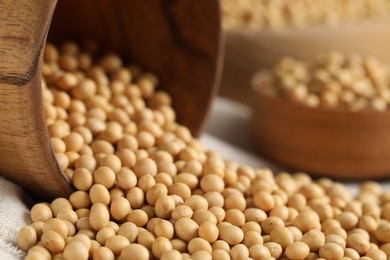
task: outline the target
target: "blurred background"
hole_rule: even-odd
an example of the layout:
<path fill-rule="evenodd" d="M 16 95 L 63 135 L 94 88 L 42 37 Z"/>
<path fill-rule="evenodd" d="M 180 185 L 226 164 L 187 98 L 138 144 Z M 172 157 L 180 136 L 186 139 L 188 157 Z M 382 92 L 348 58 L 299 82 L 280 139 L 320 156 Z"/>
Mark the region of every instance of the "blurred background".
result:
<path fill-rule="evenodd" d="M 361 175 L 353 175 L 352 179 L 370 176 L 387 177 L 390 170 L 386 159 L 390 156 L 389 143 L 388 106 L 390 102 L 390 53 L 388 49 L 390 45 L 390 1 L 384 0 L 221 0 L 222 19 L 225 41 L 225 51 L 222 75 L 218 97 L 214 103 L 206 129 L 207 133 L 255 155 L 267 164 L 293 170 L 301 169 L 315 174 L 351 179 L 351 173 L 361 170 Z M 306 112 L 296 112 L 297 106 L 303 106 Z M 326 165 L 330 163 L 335 166 L 330 170 Z M 321 131 L 325 123 L 327 131 Z M 360 165 L 358 161 L 367 161 Z M 296 142 L 288 140 L 300 139 Z M 313 164 L 308 161 L 318 161 Z M 337 133 L 329 136 L 330 132 Z M 305 115 L 312 112 L 312 116 Z"/>

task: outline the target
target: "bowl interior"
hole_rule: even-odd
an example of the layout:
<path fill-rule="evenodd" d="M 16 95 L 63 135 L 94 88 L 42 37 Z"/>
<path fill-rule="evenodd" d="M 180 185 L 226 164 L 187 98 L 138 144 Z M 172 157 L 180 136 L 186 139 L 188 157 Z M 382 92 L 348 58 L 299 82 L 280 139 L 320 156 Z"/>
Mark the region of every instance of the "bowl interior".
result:
<path fill-rule="evenodd" d="M 48 39 L 56 43 L 72 39 L 82 39 L 86 37 L 90 37 L 96 40 L 104 50 L 117 52 L 123 57 L 147 70 L 157 74 L 160 80 L 162 88 L 166 90 L 172 95 L 178 121 L 189 128 L 194 135 L 198 135 L 202 130 L 212 100 L 216 92 L 221 64 L 221 37 L 219 5 L 217 0 L 210 1 L 202 0 L 194 2 L 190 0 L 176 1 L 168 1 L 154 0 L 150 1 L 136 0 L 127 1 L 87 0 L 82 1 L 72 0 L 58 1 L 49 32 Z"/>

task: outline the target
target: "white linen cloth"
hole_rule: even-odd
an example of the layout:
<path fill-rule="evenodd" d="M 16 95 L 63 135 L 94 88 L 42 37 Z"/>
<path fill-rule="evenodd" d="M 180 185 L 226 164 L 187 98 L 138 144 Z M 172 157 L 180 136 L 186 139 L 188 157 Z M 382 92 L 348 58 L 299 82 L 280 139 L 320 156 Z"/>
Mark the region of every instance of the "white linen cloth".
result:
<path fill-rule="evenodd" d="M 29 215 L 29 211 L 25 203 L 27 196 L 20 187 L 0 177 L 0 259 L 5 260 L 22 259 L 25 253 L 16 246 L 16 238 L 18 230 L 22 227 L 31 223 Z"/>

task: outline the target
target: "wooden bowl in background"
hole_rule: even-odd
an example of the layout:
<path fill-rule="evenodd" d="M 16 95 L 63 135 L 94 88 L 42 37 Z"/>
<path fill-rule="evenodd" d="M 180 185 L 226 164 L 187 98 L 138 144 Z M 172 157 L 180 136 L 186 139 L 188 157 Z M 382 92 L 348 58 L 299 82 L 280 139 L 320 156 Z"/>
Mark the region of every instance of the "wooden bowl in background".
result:
<path fill-rule="evenodd" d="M 156 73 L 160 80 L 160 85 L 172 95 L 178 121 L 188 127 L 196 136 L 201 130 L 212 99 L 216 91 L 216 84 L 218 77 L 221 49 L 219 4 L 217 0 L 186 0 L 174 1 L 152 0 L 81 0 L 33 0 L 2 0 L 0 5 L 0 171 L 2 175 L 23 186 L 31 193 L 45 198 L 67 196 L 73 190 L 66 176 L 60 170 L 52 148 L 44 117 L 41 83 L 41 72 L 42 54 L 47 35 L 50 40 L 57 43 L 66 40 L 75 40 L 86 37 L 96 38 L 99 44 L 107 50 L 116 52 L 147 70 Z"/>
<path fill-rule="evenodd" d="M 333 27 L 327 26 L 316 26 L 304 28 L 289 28 L 277 30 L 253 30 L 244 28 L 225 32 L 225 52 L 224 69 L 221 80 L 220 95 L 245 103 L 252 99 L 253 94 L 250 85 L 251 79 L 255 72 L 262 69 L 271 69 L 278 61 L 282 56 L 289 56 L 304 61 L 308 61 L 313 60 L 318 53 L 330 51 L 339 51 L 346 54 L 357 53 L 364 55 L 371 55 L 376 57 L 381 60 L 390 64 L 390 17 L 367 20 Z"/>
<path fill-rule="evenodd" d="M 257 101 L 252 104 L 253 112 L 251 123 L 251 129 L 254 142 L 259 153 L 292 170 L 302 171 L 319 176 L 323 176 L 347 180 L 382 178 L 390 177 L 390 111 L 380 112 L 369 111 L 363 112 L 357 112 L 315 108 L 311 108 L 279 99 L 266 97 L 256 92 L 254 99 Z"/>

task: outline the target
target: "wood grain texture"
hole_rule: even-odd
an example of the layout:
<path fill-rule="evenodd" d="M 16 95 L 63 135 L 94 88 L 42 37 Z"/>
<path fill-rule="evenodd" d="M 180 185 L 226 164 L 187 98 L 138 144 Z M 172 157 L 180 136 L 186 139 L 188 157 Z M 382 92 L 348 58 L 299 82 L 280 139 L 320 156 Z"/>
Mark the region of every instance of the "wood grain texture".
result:
<path fill-rule="evenodd" d="M 53 197 L 71 193 L 71 187 L 65 180 L 65 175 L 61 173 L 54 156 L 44 118 L 44 114 L 41 87 L 41 70 L 39 62 L 46 37 L 50 21 L 56 1 L 37 0 L 31 1 L 27 5 L 22 1 L 5 0 L 0 2 L 0 119 L 0 171 L 2 175 L 22 185 L 29 191 L 39 196 L 45 196 L 48 190 Z"/>
<path fill-rule="evenodd" d="M 297 171 L 304 171 L 316 175 L 350 180 L 383 178 L 390 177 L 390 111 L 382 112 L 358 112 L 323 109 L 314 109 L 291 103 L 282 100 L 265 97 L 259 94 L 256 97 L 257 102 L 253 103 L 253 116 L 251 125 L 255 145 L 261 154 L 285 166 Z"/>
<path fill-rule="evenodd" d="M 23 8 L 21 4 L 16 4 L 12 1 L 0 1 L 1 13 L 0 15 L 1 19 L 0 42 L 1 47 L 0 54 L 0 71 L 2 72 L 0 76 L 0 83 L 17 86 L 23 86 L 31 82 L 36 73 L 38 63 L 41 50 L 44 44 L 42 41 L 46 36 L 48 27 L 47 21 L 52 12 L 55 2 L 53 1 L 46 6 L 43 1 L 38 1 L 27 8 Z"/>
<path fill-rule="evenodd" d="M 49 37 L 51 41 L 59 43 L 65 40 L 95 37 L 105 50 L 114 51 L 146 69 L 156 73 L 161 80 L 161 86 L 171 93 L 179 122 L 189 127 L 193 134 L 200 133 L 212 99 L 215 93 L 220 69 L 221 45 L 219 5 L 217 0 L 147 0 L 119 0 L 115 1 L 103 0 L 64 0 L 60 1 L 52 0 L 1 0 L 0 5 L 0 170 L 2 175 L 22 185 L 30 192 L 46 199 L 62 196 L 68 196 L 72 188 L 59 168 L 54 156 L 44 118 L 41 88 L 41 70 L 42 48 L 46 40 L 47 31 L 50 25 Z M 55 12 L 51 21 L 54 8 Z"/>

